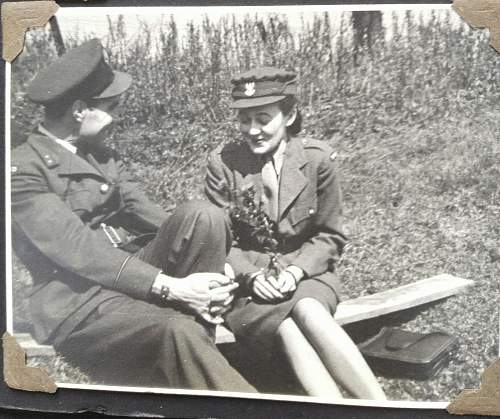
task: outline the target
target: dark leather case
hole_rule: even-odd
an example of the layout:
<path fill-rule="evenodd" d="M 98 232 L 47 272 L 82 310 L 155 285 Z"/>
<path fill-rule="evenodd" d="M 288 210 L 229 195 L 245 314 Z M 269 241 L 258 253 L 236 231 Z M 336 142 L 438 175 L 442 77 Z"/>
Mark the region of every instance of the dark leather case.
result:
<path fill-rule="evenodd" d="M 456 348 L 458 339 L 444 332 L 436 332 L 425 334 L 412 332 L 394 328 L 383 328 L 377 335 L 358 346 L 363 355 L 373 370 L 383 375 L 395 377 L 406 377 L 418 379 L 426 379 L 434 376 L 450 361 L 452 353 Z"/>

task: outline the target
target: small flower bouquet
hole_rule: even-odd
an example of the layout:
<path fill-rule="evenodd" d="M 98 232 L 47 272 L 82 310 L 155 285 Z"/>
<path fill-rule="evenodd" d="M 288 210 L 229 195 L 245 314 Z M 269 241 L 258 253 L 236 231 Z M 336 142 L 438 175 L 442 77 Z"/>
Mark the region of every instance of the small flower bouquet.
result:
<path fill-rule="evenodd" d="M 277 226 L 275 222 L 270 219 L 263 209 L 261 204 L 256 203 L 254 186 L 253 185 L 241 190 L 235 190 L 231 191 L 231 204 L 229 208 L 229 214 L 232 224 L 232 229 L 234 237 L 242 249 L 249 249 L 260 250 L 266 253 L 270 256 L 270 262 L 263 274 L 277 276 L 281 272 L 282 268 L 278 260 L 279 255 L 278 251 Z"/>

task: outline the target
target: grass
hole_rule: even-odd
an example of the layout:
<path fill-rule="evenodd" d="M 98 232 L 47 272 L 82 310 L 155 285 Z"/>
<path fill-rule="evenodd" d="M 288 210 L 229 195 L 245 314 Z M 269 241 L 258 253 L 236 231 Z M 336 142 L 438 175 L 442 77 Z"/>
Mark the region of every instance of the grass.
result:
<path fill-rule="evenodd" d="M 344 194 L 345 226 L 351 240 L 338 267 L 348 297 L 370 294 L 445 272 L 476 281 L 476 286 L 467 293 L 415 310 L 401 318 L 386 318 L 387 324 L 421 332 L 444 330 L 459 338 L 459 347 L 451 363 L 435 378 L 423 381 L 379 377 L 389 399 L 442 401 L 452 399 L 462 388 L 478 388 L 482 371 L 498 354 L 500 212 L 498 187 L 500 150 L 498 113 L 499 57 L 488 46 L 484 34 L 459 25 L 452 26 L 446 13 L 433 15 L 425 24 L 417 15 L 407 15 L 404 20 L 393 18 L 393 39 L 378 40 L 371 53 L 364 51 L 357 66 L 352 61 L 347 18 L 332 27 L 322 15 L 301 30 L 298 41 L 292 37 L 285 18 L 246 19 L 240 24 L 229 19 L 192 26 L 181 42 L 174 20 L 166 21 L 160 41 L 154 44 L 163 54 L 151 54 L 152 42 L 147 36 L 125 44 L 123 20 L 111 21 L 107 46 L 114 64 L 134 75 L 135 81 L 110 143 L 123 154 L 127 164 L 152 199 L 166 207 L 201 195 L 207 154 L 219 144 L 238 137 L 234 118 L 228 109 L 228 75 L 258 63 L 288 65 L 298 69 L 301 80 L 301 101 L 306 134 L 328 142 L 337 152 Z M 55 54 L 48 34 L 40 30 L 28 40 L 27 49 L 13 67 L 13 115 L 18 128 L 16 138 L 23 139 L 27 127 L 33 126 L 33 115 L 40 116 L 39 109 L 29 104 L 21 93 L 35 70 Z M 29 276 L 19 263 L 14 263 L 15 316 L 19 329 L 30 323 L 24 291 L 29 287 Z M 38 359 L 55 375 L 78 380 L 87 379 L 58 358 L 55 364 Z"/>
<path fill-rule="evenodd" d="M 498 354 L 498 260 L 494 257 L 500 235 L 498 196 L 495 186 L 499 173 L 495 162 L 500 156 L 500 147 L 496 139 L 500 130 L 493 113 L 479 121 L 457 119 L 423 129 L 408 130 L 382 140 L 372 136 L 364 137 L 355 145 L 332 140 L 332 144 L 339 153 L 339 164 L 343 182 L 347 231 L 351 240 L 339 267 L 339 275 L 344 280 L 347 297 L 354 297 L 392 288 L 441 273 L 448 273 L 477 281 L 475 287 L 465 293 L 415 311 L 410 319 L 390 318 L 388 324 L 415 331 L 427 332 L 442 330 L 459 337 L 459 347 L 450 364 L 435 378 L 424 381 L 379 377 L 384 389 L 391 399 L 440 401 L 453 399 L 462 388 L 478 388 L 481 373 Z M 61 381 L 68 377 L 88 380 L 80 371 L 62 367 L 64 361 L 58 357 L 54 365 L 42 359 L 35 362 L 49 369 Z M 205 167 L 195 165 L 197 173 L 186 182 L 192 196 L 199 196 L 201 191 L 197 188 Z"/>
<path fill-rule="evenodd" d="M 92 380 L 77 367 L 70 364 L 60 355 L 53 356 L 37 356 L 29 357 L 27 361 L 27 366 L 41 368 L 46 371 L 55 382 L 62 383 L 92 384 Z"/>
<path fill-rule="evenodd" d="M 365 147 L 357 150 L 338 144 L 344 181 L 346 212 L 346 225 L 351 241 L 339 268 L 339 274 L 344 279 L 349 296 L 366 295 L 412 282 L 441 273 L 447 273 L 477 281 L 475 287 L 464 294 L 450 298 L 419 311 L 415 317 L 400 324 L 393 318 L 393 325 L 416 331 L 426 332 L 443 330 L 459 338 L 459 348 L 451 364 L 435 378 L 424 382 L 410 380 L 381 378 L 382 385 L 391 399 L 439 401 L 453 399 L 462 388 L 477 388 L 480 375 L 498 354 L 498 259 L 494 256 L 499 245 L 498 190 L 495 185 L 498 178 L 498 168 L 495 161 L 500 155 L 500 148 L 497 141 L 499 127 L 493 112 L 480 121 L 457 118 L 422 129 L 410 129 L 384 140 L 365 138 Z"/>

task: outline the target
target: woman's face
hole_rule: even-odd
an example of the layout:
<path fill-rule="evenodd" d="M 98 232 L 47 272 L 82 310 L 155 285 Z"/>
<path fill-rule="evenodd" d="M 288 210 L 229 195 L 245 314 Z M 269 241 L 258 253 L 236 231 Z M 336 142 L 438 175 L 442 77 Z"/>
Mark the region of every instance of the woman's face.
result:
<path fill-rule="evenodd" d="M 240 130 L 251 150 L 255 154 L 261 155 L 273 152 L 287 135 L 287 126 L 290 125 L 292 116 L 284 116 L 278 104 L 274 103 L 266 105 L 250 108 L 240 109 L 239 116 Z"/>

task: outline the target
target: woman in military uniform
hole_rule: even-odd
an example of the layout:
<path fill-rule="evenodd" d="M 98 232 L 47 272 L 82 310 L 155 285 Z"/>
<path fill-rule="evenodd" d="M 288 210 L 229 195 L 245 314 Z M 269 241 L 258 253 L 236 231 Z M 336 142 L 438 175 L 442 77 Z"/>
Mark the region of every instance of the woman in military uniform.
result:
<path fill-rule="evenodd" d="M 301 117 L 296 105 L 296 75 L 291 72 L 269 67 L 251 70 L 234 78 L 231 107 L 238 110 L 239 125 L 244 141 L 234 141 L 215 151 L 210 158 L 205 188 L 208 198 L 217 205 L 227 208 L 230 214 L 240 204 L 238 196 L 253 190 L 256 208 L 263 209 L 274 228 L 278 254 L 277 262 L 278 272 L 269 271 L 271 257 L 251 232 L 245 237 L 241 232 L 235 231 L 238 240 L 229 254 L 229 260 L 244 292 L 226 318 L 227 324 L 239 339 L 271 354 L 278 344 L 290 362 L 293 370 L 309 395 L 342 397 L 337 385 L 339 384 L 356 397 L 367 399 L 386 399 L 379 384 L 351 339 L 333 319 L 340 287 L 333 269 L 347 240 L 341 228 L 341 195 L 335 165 L 335 154 L 324 142 L 297 136 L 301 128 Z"/>

